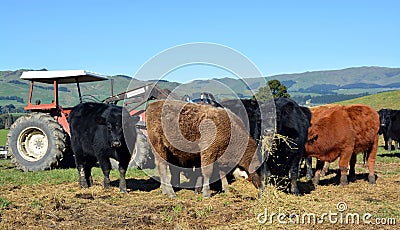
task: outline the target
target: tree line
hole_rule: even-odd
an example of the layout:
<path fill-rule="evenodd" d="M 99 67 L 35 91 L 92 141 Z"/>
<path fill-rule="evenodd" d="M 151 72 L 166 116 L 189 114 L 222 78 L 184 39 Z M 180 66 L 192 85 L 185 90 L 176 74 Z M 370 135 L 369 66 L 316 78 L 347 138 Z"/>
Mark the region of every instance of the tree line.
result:
<path fill-rule="evenodd" d="M 20 97 L 16 96 L 0 96 L 0 100 L 15 100 L 20 103 L 24 103 L 24 99 Z"/>

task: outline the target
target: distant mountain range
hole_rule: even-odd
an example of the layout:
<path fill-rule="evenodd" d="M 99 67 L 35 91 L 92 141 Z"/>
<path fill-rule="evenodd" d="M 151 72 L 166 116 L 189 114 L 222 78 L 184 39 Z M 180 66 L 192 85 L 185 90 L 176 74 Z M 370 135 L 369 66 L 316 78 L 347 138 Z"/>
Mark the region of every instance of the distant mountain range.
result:
<path fill-rule="evenodd" d="M 227 98 L 233 98 L 235 93 L 240 97 L 252 97 L 252 91 L 257 91 L 259 87 L 263 87 L 268 80 L 277 79 L 287 86 L 290 94 L 298 101 L 302 103 L 306 100 L 316 100 L 323 99 L 318 103 L 325 103 L 357 97 L 364 95 L 393 90 L 400 89 L 400 68 L 372 67 L 355 67 L 339 70 L 316 71 L 294 74 L 284 74 L 271 76 L 263 78 L 246 78 L 247 85 L 239 79 L 225 78 L 213 78 L 209 80 L 196 80 L 184 85 L 175 82 L 161 81 L 157 83 L 161 88 L 167 88 L 182 96 L 186 94 L 192 97 L 198 97 L 201 92 L 211 92 L 220 100 Z M 0 71 L 0 105 L 4 105 L 12 103 L 16 106 L 24 106 L 28 97 L 29 89 L 29 82 L 19 79 L 24 69 L 12 71 Z M 92 99 L 95 98 L 102 100 L 110 95 L 110 81 L 87 83 L 81 85 L 83 94 Z M 109 76 L 109 78 L 114 80 L 114 93 L 126 91 L 129 85 L 130 89 L 157 81 L 142 81 L 123 75 Z M 59 97 L 62 105 L 72 106 L 78 103 L 76 86 L 73 83 L 68 85 L 60 85 Z M 34 95 L 44 103 L 48 100 L 51 101 L 52 93 L 52 85 L 40 84 L 35 90 Z"/>

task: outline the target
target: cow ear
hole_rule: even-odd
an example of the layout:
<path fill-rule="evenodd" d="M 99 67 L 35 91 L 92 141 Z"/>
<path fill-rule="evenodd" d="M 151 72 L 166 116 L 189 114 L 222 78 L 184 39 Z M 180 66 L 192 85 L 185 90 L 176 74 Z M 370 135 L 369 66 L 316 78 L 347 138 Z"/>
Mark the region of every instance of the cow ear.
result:
<path fill-rule="evenodd" d="M 95 118 L 95 122 L 100 125 L 106 125 L 106 119 L 103 117 L 99 116 Z"/>

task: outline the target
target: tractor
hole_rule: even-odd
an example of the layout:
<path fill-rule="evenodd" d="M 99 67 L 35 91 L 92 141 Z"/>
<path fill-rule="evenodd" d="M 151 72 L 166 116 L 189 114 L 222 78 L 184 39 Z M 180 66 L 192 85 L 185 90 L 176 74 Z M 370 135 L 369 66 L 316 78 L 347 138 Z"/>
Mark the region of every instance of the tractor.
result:
<path fill-rule="evenodd" d="M 63 71 L 26 71 L 21 75 L 21 79 L 30 81 L 30 90 L 28 102 L 24 109 L 31 112 L 17 119 L 10 128 L 7 140 L 8 153 L 11 157 L 12 161 L 20 169 L 24 171 L 40 171 L 59 167 L 62 160 L 67 157 L 72 157 L 69 146 L 69 137 L 70 133 L 69 126 L 67 119 L 72 107 L 64 107 L 60 105 L 59 94 L 59 85 L 66 84 L 76 84 L 80 103 L 84 102 L 81 92 L 80 83 L 109 80 L 103 75 L 82 70 L 65 70 Z M 102 101 L 104 103 L 116 103 L 124 99 L 124 105 L 132 115 L 141 115 L 142 121 L 137 124 L 138 129 L 145 129 L 144 116 L 144 110 L 137 110 L 137 108 L 149 100 L 167 98 L 167 96 L 175 98 L 172 94 L 152 84 L 145 85 L 113 96 L 113 81 L 111 81 L 111 96 Z M 40 100 L 32 101 L 35 86 L 35 82 L 43 83 L 53 85 L 53 94 L 51 103 L 44 104 Z M 135 149 L 136 155 L 145 148 L 149 149 L 147 139 L 141 131 L 138 131 L 137 143 Z M 136 106 L 131 106 L 133 102 Z"/>

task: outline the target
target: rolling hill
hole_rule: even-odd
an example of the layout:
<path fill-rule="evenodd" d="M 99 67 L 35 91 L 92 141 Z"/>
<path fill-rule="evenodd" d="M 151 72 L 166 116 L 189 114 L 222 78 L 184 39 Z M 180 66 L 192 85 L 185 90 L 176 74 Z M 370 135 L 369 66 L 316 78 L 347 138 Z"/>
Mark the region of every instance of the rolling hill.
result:
<path fill-rule="evenodd" d="M 400 89 L 400 68 L 372 67 L 354 67 L 340 70 L 317 71 L 294 74 L 284 74 L 266 77 L 267 78 L 246 78 L 247 84 L 238 79 L 224 78 L 205 80 L 196 80 L 184 85 L 175 82 L 161 81 L 157 83 L 161 88 L 176 89 L 175 93 L 181 96 L 188 94 L 189 96 L 196 97 L 202 92 L 210 92 L 214 94 L 218 100 L 233 97 L 235 93 L 240 97 L 252 97 L 251 90 L 257 91 L 259 87 L 265 86 L 266 81 L 273 79 L 277 79 L 287 86 L 289 92 L 297 102 L 304 103 L 304 99 L 311 99 L 317 101 L 317 103 L 330 103 L 348 98 L 357 97 L 368 94 L 374 94 L 386 91 Z M 19 79 L 24 69 L 12 71 L 0 71 L 0 106 L 14 104 L 16 107 L 25 105 L 28 97 L 29 89 L 29 82 Z M 110 81 L 104 81 L 102 82 L 97 82 L 81 84 L 82 95 L 90 95 L 87 99 L 93 100 L 97 99 L 102 100 L 110 95 Z M 156 82 L 154 81 L 142 81 L 123 75 L 109 76 L 109 78 L 114 80 L 114 92 L 116 93 L 125 91 L 128 87 L 131 89 L 146 84 Z M 78 103 L 78 93 L 74 84 L 60 86 L 59 96 L 61 104 L 65 106 L 72 106 Z M 41 84 L 34 92 L 35 97 L 39 99 L 44 103 L 51 101 L 52 93 L 52 89 L 51 85 Z"/>
<path fill-rule="evenodd" d="M 383 108 L 398 109 L 400 109 L 400 90 L 397 91 L 385 92 L 353 99 L 339 102 L 336 103 L 339 104 L 344 105 L 357 104 L 365 104 L 370 106 L 376 110 L 379 110 Z"/>

